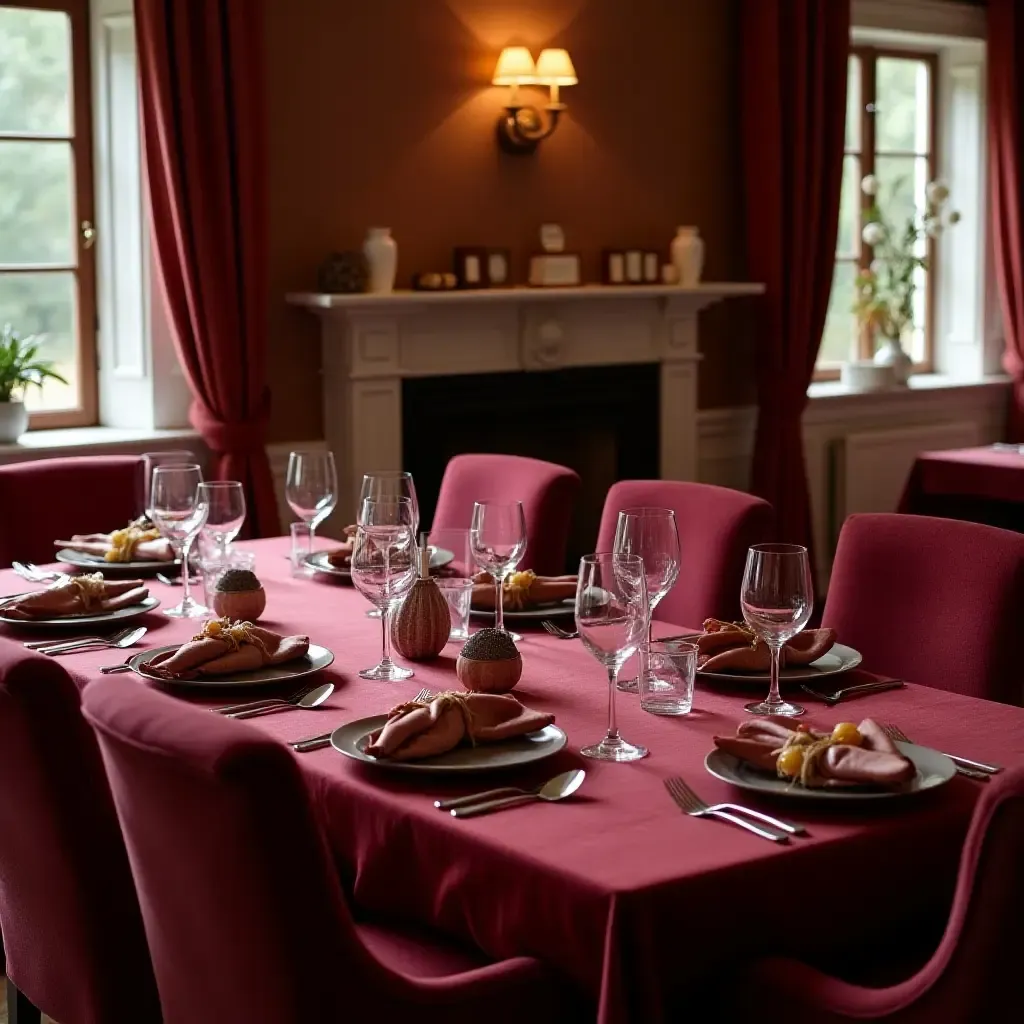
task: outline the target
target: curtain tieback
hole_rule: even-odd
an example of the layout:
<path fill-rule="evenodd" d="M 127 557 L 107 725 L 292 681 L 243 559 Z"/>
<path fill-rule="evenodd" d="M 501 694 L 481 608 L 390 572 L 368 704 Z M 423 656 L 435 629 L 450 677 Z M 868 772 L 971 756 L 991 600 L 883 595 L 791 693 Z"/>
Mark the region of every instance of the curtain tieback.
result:
<path fill-rule="evenodd" d="M 230 422 L 219 420 L 198 404 L 194 404 L 191 411 L 191 420 L 209 447 L 218 454 L 236 453 L 241 454 L 249 454 L 262 451 L 264 447 L 268 415 L 263 411 L 246 420 Z"/>

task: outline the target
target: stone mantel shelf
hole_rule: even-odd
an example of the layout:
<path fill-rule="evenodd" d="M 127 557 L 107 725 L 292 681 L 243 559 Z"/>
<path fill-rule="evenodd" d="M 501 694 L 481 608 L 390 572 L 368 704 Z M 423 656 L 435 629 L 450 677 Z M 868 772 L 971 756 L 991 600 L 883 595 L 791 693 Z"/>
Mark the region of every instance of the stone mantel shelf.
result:
<path fill-rule="evenodd" d="M 766 287 L 759 283 L 729 282 L 708 282 L 692 287 L 662 284 L 610 286 L 591 284 L 573 287 L 526 287 L 428 291 L 398 290 L 386 294 L 291 293 L 286 296 L 287 303 L 316 311 L 339 309 L 385 311 L 420 305 L 456 306 L 478 303 L 566 302 L 579 300 L 634 299 L 682 299 L 698 306 L 728 298 L 761 295 Z"/>
<path fill-rule="evenodd" d="M 657 363 L 659 370 L 659 395 L 635 395 L 638 417 L 657 407 L 660 473 L 664 479 L 696 479 L 697 466 L 697 380 L 701 356 L 698 335 L 700 310 L 719 302 L 763 294 L 765 286 L 755 283 L 705 283 L 691 288 L 669 285 L 603 286 L 462 290 L 443 292 L 400 291 L 384 294 L 289 293 L 286 301 L 318 317 L 321 326 L 325 436 L 339 468 L 338 508 L 352 510 L 340 520 L 347 523 L 355 509 L 364 472 L 403 468 L 403 381 L 411 378 L 565 371 L 586 367 Z"/>

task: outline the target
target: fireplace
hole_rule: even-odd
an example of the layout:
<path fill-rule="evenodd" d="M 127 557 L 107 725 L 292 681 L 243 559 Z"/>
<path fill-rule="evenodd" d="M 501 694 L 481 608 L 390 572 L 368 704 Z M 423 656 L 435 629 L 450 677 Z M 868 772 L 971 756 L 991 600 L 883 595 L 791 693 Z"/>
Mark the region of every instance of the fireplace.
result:
<path fill-rule="evenodd" d="M 414 475 L 421 504 L 421 523 L 430 524 L 444 468 L 451 456 L 472 451 L 522 455 L 557 463 L 573 468 L 582 479 L 567 550 L 567 569 L 575 568 L 581 555 L 594 550 L 605 495 L 615 480 L 658 478 L 659 471 L 659 369 L 657 364 L 585 367 L 541 373 L 515 372 L 407 379 L 402 382 L 403 467 Z"/>

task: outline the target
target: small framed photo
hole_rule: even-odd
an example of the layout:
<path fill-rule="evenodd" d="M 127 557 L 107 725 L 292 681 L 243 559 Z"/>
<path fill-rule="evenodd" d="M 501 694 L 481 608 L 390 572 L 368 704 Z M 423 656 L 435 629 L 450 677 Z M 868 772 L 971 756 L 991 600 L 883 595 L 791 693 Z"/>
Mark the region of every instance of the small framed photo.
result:
<path fill-rule="evenodd" d="M 645 251 L 643 254 L 643 282 L 646 284 L 656 284 L 660 282 L 661 276 L 661 263 L 660 254 L 656 251 Z"/>
<path fill-rule="evenodd" d="M 605 249 L 602 253 L 602 280 L 605 285 L 622 285 L 626 283 L 625 268 L 625 253 L 619 250 Z"/>
<path fill-rule="evenodd" d="M 624 255 L 625 269 L 625 278 L 627 283 L 632 284 L 643 283 L 643 251 L 631 249 L 626 251 Z"/>
<path fill-rule="evenodd" d="M 487 250 L 486 275 L 489 287 L 505 287 L 511 284 L 511 267 L 510 250 L 503 248 L 493 248 Z"/>
<path fill-rule="evenodd" d="M 453 269 L 458 281 L 458 287 L 462 289 L 487 288 L 491 282 L 488 274 L 489 252 L 485 247 L 458 247 L 454 249 Z"/>
<path fill-rule="evenodd" d="M 579 253 L 546 253 L 531 256 L 529 268 L 529 285 L 536 287 L 567 287 L 576 286 L 581 283 L 581 263 Z"/>

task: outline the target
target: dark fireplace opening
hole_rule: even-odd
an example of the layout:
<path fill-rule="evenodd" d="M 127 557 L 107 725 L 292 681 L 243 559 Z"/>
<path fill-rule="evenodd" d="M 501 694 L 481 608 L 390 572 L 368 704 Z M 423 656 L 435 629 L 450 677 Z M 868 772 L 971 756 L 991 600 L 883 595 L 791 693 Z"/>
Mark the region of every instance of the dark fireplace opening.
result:
<path fill-rule="evenodd" d="M 404 379 L 402 383 L 403 467 L 414 475 L 421 507 L 421 523 L 431 523 L 444 468 L 451 457 L 464 453 L 496 453 L 528 456 L 568 466 L 578 473 L 582 482 L 567 550 L 567 571 L 574 571 L 582 554 L 594 551 L 605 495 L 612 484 L 621 479 L 647 479 L 659 477 L 659 368 L 657 364 L 578 368 L 544 372 L 518 372 Z"/>

